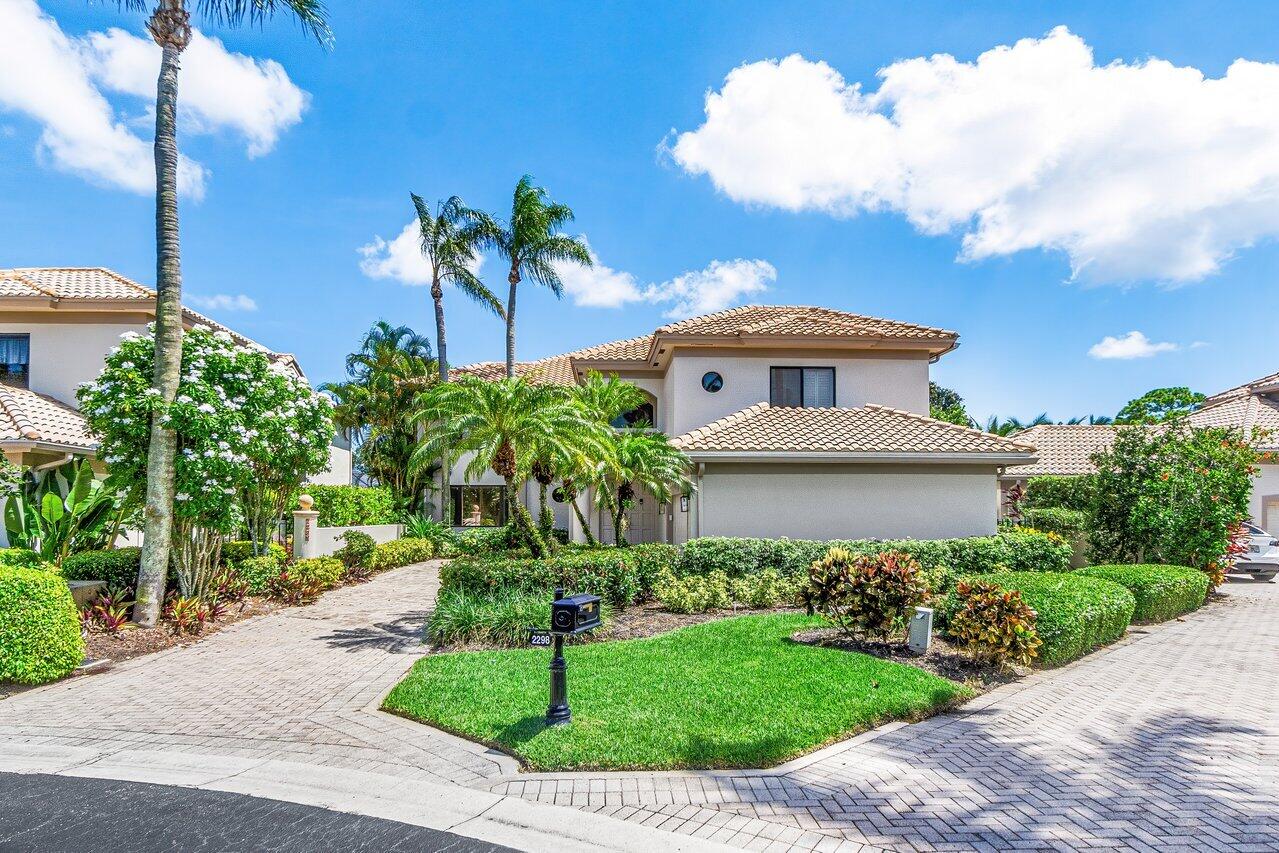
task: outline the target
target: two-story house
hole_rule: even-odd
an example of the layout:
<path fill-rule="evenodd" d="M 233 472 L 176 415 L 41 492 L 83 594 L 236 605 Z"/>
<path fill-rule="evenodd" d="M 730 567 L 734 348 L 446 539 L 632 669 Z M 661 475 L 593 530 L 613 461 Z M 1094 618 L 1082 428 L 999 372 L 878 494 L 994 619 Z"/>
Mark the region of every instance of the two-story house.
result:
<path fill-rule="evenodd" d="M 956 332 L 807 306 L 745 306 L 669 324 L 645 335 L 517 365 L 517 372 L 535 381 L 575 384 L 592 370 L 631 381 L 645 391 L 649 401 L 635 414 L 671 436 L 693 461 L 693 492 L 662 507 L 641 493 L 631 516 L 630 540 L 677 542 L 712 535 L 811 538 L 903 537 L 932 538 L 994 533 L 998 517 L 997 481 L 1003 467 L 1035 461 L 1032 445 L 929 418 L 929 366 L 958 345 Z M 502 485 L 493 474 L 467 484 L 460 466 L 453 472 L 453 524 L 465 526 L 501 523 Z M 593 510 L 591 496 L 578 498 L 597 537 L 611 537 L 610 518 Z M 585 537 L 570 506 L 556 504 L 556 522 L 579 540 Z M 503 364 L 485 361 L 458 370 L 489 378 L 503 376 Z"/>
<path fill-rule="evenodd" d="M 0 270 L 0 449 L 11 462 L 34 467 L 60 464 L 72 456 L 93 457 L 96 445 L 76 407 L 76 391 L 79 384 L 98 378 L 105 356 L 125 332 L 144 332 L 155 315 L 155 291 L 103 268 L 25 268 Z M 186 328 L 202 325 L 227 331 L 238 344 L 260 350 L 299 375 L 305 376 L 293 355 L 277 353 L 190 309 L 183 309 Z M 330 449 L 330 470 L 314 479 L 318 483 L 350 483 L 351 462 L 349 446 L 339 438 Z"/>

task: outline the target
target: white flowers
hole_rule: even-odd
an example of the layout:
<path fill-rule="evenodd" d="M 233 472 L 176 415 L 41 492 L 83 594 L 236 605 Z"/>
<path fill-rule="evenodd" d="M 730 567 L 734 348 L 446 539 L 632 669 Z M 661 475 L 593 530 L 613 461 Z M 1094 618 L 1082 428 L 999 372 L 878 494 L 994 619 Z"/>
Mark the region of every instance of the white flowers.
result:
<path fill-rule="evenodd" d="M 185 492 L 181 492 L 175 495 L 175 500 L 181 502 L 186 502 L 191 500 L 191 496 Z"/>
<path fill-rule="evenodd" d="M 196 408 L 201 412 L 208 414 L 215 414 L 216 410 L 212 404 L 208 403 L 202 403 Z"/>

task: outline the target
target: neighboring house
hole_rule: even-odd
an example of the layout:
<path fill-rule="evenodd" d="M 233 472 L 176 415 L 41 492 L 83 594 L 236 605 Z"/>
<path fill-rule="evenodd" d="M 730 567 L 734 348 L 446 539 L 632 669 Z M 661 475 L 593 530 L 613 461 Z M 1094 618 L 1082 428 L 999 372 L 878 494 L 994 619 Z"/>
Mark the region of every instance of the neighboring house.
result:
<path fill-rule="evenodd" d="M 1066 424 L 1041 424 L 1015 433 L 1013 438 L 1030 444 L 1036 448 L 1038 460 L 1032 464 L 1008 466 L 1000 476 L 1000 498 L 1001 512 L 1005 505 L 1004 497 L 1015 484 L 1025 488 L 1030 478 L 1044 476 L 1077 476 L 1096 472 L 1091 456 L 1110 448 L 1118 428 L 1112 425 Z"/>
<path fill-rule="evenodd" d="M 81 383 L 98 378 L 106 355 L 125 332 L 144 332 L 155 315 L 155 292 L 112 271 L 100 268 L 26 268 L 0 270 L 0 449 L 11 462 L 29 466 L 56 465 L 75 455 L 92 458 L 97 447 L 76 407 L 76 390 Z M 293 355 L 277 353 L 190 309 L 183 309 L 186 328 L 201 324 L 228 332 L 239 345 L 257 349 L 304 377 Z M 350 483 L 350 450 L 339 442 L 331 448 L 329 470 L 312 481 L 319 483 Z"/>
<path fill-rule="evenodd" d="M 1250 505 L 1252 520 L 1271 533 L 1279 528 L 1279 372 L 1210 396 L 1201 408 L 1189 416 L 1190 423 L 1197 427 L 1236 427 L 1262 454 L 1263 460 L 1254 484 Z"/>
<path fill-rule="evenodd" d="M 646 335 L 517 365 L 517 373 L 534 381 L 573 384 L 593 370 L 635 383 L 649 400 L 626 421 L 646 420 L 671 436 L 693 461 L 694 491 L 670 505 L 659 506 L 650 496 L 640 494 L 630 519 L 630 540 L 678 542 L 713 535 L 820 538 L 861 537 L 950 537 L 993 533 L 997 522 L 996 483 L 1003 466 L 1035 462 L 1035 449 L 1029 444 L 928 418 L 929 365 L 958 345 L 956 332 L 815 307 L 793 306 L 746 306 L 673 323 Z M 455 525 L 501 524 L 502 485 L 490 471 L 478 482 L 464 484 L 461 464 L 453 473 Z M 578 498 L 597 537 L 612 537 L 610 518 L 595 511 L 589 495 Z M 578 540 L 585 538 L 570 507 L 555 503 L 556 522 Z M 503 364 L 487 361 L 458 369 L 487 379 L 503 376 Z M 534 485 L 523 487 L 525 499 L 536 498 Z"/>

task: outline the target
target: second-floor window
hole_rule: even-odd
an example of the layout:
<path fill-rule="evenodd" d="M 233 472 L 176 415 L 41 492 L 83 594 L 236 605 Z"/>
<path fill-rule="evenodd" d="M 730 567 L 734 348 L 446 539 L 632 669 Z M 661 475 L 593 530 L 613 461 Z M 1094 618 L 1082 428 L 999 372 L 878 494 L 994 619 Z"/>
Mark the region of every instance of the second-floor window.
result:
<path fill-rule="evenodd" d="M 30 338 L 25 334 L 0 334 L 0 384 L 25 388 L 28 386 Z"/>
<path fill-rule="evenodd" d="M 835 369 L 831 367 L 771 367 L 770 405 L 788 407 L 833 407 L 835 403 Z"/>

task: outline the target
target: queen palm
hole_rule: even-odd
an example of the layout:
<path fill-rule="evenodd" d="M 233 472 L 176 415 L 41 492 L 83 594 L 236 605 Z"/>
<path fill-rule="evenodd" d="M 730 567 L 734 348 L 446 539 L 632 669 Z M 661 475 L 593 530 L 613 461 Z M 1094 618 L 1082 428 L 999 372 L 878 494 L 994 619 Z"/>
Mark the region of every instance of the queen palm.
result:
<path fill-rule="evenodd" d="M 664 433 L 643 429 L 624 429 L 611 432 L 612 447 L 602 472 L 603 487 L 597 491 L 598 503 L 612 514 L 615 542 L 619 546 L 626 544 L 627 514 L 633 504 L 637 487 L 642 488 L 661 504 L 671 502 L 674 487 L 682 491 L 692 486 L 688 474 L 691 464 L 687 456 L 672 444 Z"/>
<path fill-rule="evenodd" d="M 115 0 L 120 8 L 144 13 L 151 8 L 146 28 L 162 51 L 157 83 L 154 150 L 156 185 L 157 292 L 154 371 L 152 383 L 164 405 L 173 402 L 179 385 L 183 333 L 182 324 L 180 252 L 177 197 L 178 153 L 176 126 L 180 56 L 190 42 L 192 33 L 186 0 Z M 160 417 L 153 417 L 148 455 L 143 553 L 137 586 L 134 620 L 145 626 L 153 626 L 158 618 L 168 571 L 171 544 L 175 482 L 176 435 Z M 205 16 L 225 26 L 262 22 L 284 8 L 318 39 L 325 43 L 330 37 L 324 6 L 319 0 L 197 0 L 196 7 Z"/>
<path fill-rule="evenodd" d="M 410 194 L 418 218 L 421 250 L 431 269 L 431 296 L 433 301 L 436 326 L 436 350 L 440 381 L 445 384 L 449 379 L 449 369 L 442 285 L 449 282 L 462 294 L 500 317 L 505 316 L 500 301 L 481 281 L 471 268 L 480 249 L 498 230 L 488 214 L 468 208 L 458 195 L 437 203 L 435 213 L 421 196 Z M 441 474 L 442 517 L 446 524 L 451 517 L 451 473 L 449 464 L 443 464 Z"/>
<path fill-rule="evenodd" d="M 548 549 L 526 509 L 515 497 L 515 490 L 522 477 L 528 475 L 535 450 L 566 457 L 575 452 L 599 455 L 607 433 L 578 403 L 566 387 L 531 383 L 521 377 L 490 381 L 464 375 L 453 382 L 437 384 L 421 396 L 414 420 L 426 430 L 410 462 L 415 467 L 426 466 L 448 448 L 443 464 L 449 465 L 468 452 L 472 455 L 465 472 L 469 478 L 477 478 L 490 469 L 504 480 L 511 521 L 537 558 L 545 555 Z"/>
<path fill-rule="evenodd" d="M 566 205 L 551 201 L 545 189 L 534 185 L 532 176 L 524 175 L 514 190 L 510 221 L 493 234 L 489 243 L 509 264 L 508 281 L 509 289 L 506 307 L 506 376 L 514 377 L 516 300 L 518 286 L 525 277 L 551 290 L 558 298 L 562 296 L 563 284 L 555 266 L 559 263 L 576 263 L 588 267 L 593 265 L 589 249 L 583 240 L 558 233 L 574 218 L 572 210 Z"/>

